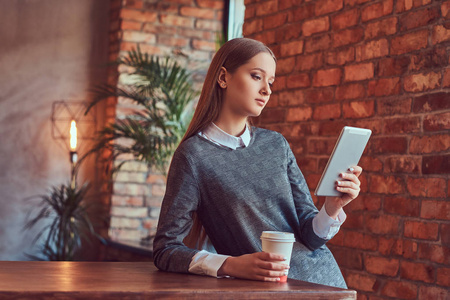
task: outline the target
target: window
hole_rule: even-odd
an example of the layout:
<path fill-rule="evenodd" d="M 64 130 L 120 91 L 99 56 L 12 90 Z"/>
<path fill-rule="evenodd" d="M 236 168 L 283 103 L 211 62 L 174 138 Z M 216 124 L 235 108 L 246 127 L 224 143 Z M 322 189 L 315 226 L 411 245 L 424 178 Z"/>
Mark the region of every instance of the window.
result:
<path fill-rule="evenodd" d="M 243 36 L 242 28 L 243 26 L 245 14 L 245 9 L 244 0 L 228 0 L 228 19 L 226 25 L 226 32 L 228 40 L 239 37 Z"/>

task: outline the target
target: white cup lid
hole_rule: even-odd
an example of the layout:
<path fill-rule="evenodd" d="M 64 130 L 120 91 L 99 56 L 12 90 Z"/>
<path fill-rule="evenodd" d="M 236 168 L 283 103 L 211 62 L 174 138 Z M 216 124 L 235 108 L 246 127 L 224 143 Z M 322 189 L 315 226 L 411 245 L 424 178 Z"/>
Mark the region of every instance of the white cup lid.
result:
<path fill-rule="evenodd" d="M 278 240 L 282 241 L 295 242 L 295 238 L 293 233 L 284 232 L 274 231 L 263 231 L 261 237 L 261 239 L 267 239 Z"/>

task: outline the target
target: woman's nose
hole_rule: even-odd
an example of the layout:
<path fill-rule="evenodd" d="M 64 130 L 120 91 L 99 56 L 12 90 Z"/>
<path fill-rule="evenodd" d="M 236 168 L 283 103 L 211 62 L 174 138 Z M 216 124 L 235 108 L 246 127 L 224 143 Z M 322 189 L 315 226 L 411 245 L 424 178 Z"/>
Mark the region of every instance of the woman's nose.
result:
<path fill-rule="evenodd" d="M 270 96 L 272 92 L 270 88 L 270 86 L 271 85 L 267 84 L 262 88 L 261 92 L 263 95 L 267 95 Z"/>

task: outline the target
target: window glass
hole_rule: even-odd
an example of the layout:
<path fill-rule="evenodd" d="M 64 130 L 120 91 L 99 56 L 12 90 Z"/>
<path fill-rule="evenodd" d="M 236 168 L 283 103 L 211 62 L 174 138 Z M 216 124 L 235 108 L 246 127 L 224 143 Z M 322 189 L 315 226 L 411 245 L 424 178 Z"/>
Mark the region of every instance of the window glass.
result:
<path fill-rule="evenodd" d="M 227 33 L 228 33 L 228 40 L 239 37 L 243 37 L 242 30 L 245 14 L 245 9 L 244 0 L 230 0 L 229 3 L 229 13 Z"/>

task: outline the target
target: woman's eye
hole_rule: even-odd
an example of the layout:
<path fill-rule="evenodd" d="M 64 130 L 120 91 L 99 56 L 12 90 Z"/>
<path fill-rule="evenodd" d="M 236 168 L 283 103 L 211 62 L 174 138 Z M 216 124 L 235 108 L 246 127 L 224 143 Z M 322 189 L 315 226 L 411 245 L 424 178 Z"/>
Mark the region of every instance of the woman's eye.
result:
<path fill-rule="evenodd" d="M 254 79 L 261 80 L 261 77 L 259 75 L 253 74 L 251 75 Z"/>

